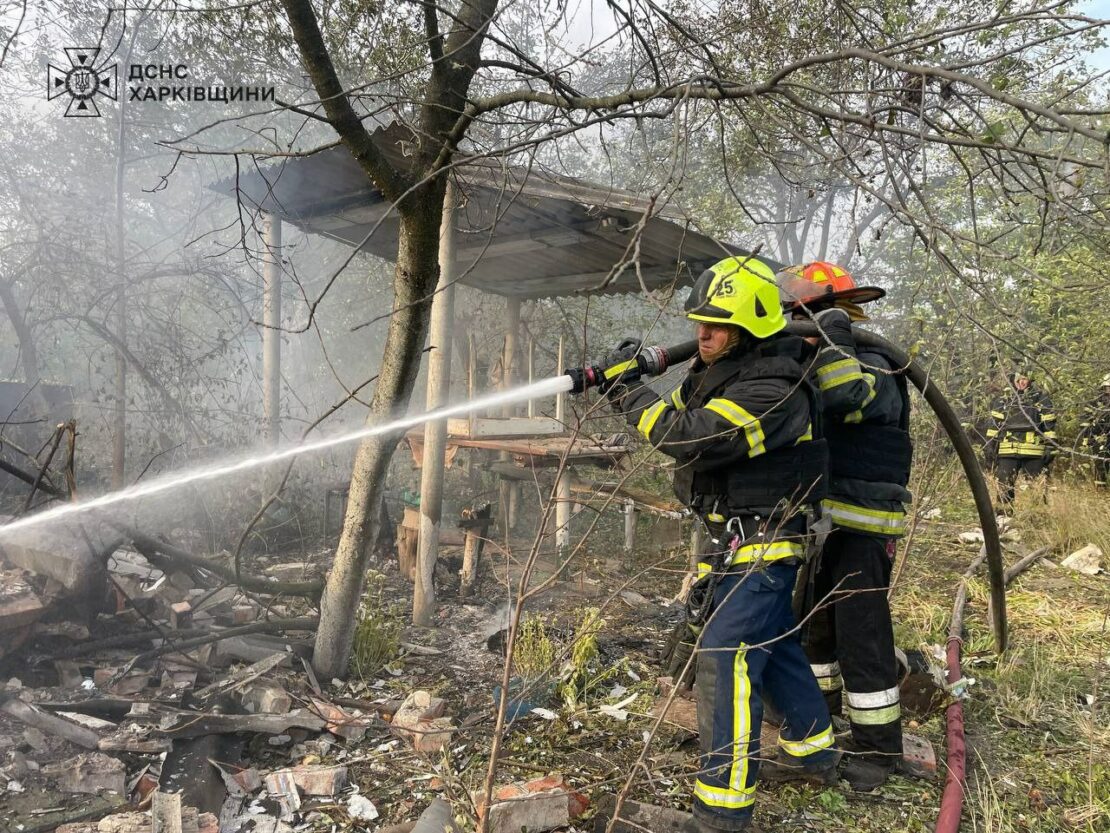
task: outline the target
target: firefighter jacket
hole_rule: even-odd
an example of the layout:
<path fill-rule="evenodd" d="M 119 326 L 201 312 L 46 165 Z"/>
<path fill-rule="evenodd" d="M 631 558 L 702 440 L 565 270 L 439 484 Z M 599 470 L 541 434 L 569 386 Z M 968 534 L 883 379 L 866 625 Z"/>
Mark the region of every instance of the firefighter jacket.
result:
<path fill-rule="evenodd" d="M 1084 409 L 1081 419 L 1078 438 L 1079 442 L 1079 448 L 1085 453 L 1102 457 L 1110 456 L 1110 397 L 1101 396 L 1097 401 Z"/>
<path fill-rule="evenodd" d="M 814 365 L 814 375 L 821 392 L 825 431 L 830 457 L 829 496 L 823 503 L 836 526 L 858 532 L 889 538 L 901 537 L 905 530 L 905 503 L 913 499 L 907 488 L 912 460 L 912 445 L 909 432 L 910 403 L 905 379 L 896 360 L 877 348 L 856 349 L 851 339 L 847 338 L 821 350 Z"/>
<path fill-rule="evenodd" d="M 614 406 L 649 443 L 677 461 L 674 488 L 679 499 L 711 523 L 720 523 L 731 517 L 748 518 L 753 516 L 785 524 L 796 518 L 803 509 L 823 497 L 828 448 L 820 437 L 817 395 L 807 377 L 807 367 L 812 358 L 812 348 L 800 337 L 782 334 L 757 342 L 746 341 L 708 367 L 697 357 L 681 385 L 663 397 L 641 383 L 610 392 Z M 805 554 L 799 542 L 783 541 L 762 554 L 763 561 Z M 743 563 L 745 547 L 741 547 L 731 563 Z"/>
<path fill-rule="evenodd" d="M 1051 401 L 1046 394 L 1030 385 L 1023 393 L 1011 388 L 1008 393 L 995 400 L 991 409 L 992 426 L 987 430 L 988 442 L 997 443 L 998 457 L 1036 458 L 1051 454 L 1055 447 L 1055 426 L 1056 418 Z"/>

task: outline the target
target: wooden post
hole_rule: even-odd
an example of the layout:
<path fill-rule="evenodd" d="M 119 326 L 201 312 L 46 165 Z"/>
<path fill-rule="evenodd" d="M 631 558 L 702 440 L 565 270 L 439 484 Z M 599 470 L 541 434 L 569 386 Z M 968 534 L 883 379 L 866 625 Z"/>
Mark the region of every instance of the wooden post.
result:
<path fill-rule="evenodd" d="M 278 445 L 280 441 L 281 351 L 281 306 L 282 272 L 281 254 L 282 238 L 282 218 L 266 211 L 262 217 L 263 270 L 262 357 L 264 430 L 267 443 L 272 446 Z"/>
<path fill-rule="evenodd" d="M 514 368 L 520 325 L 521 302 L 518 298 L 508 297 L 506 301 L 507 324 L 502 363 L 502 390 L 508 391 L 515 383 Z M 515 527 L 520 485 L 503 477 L 500 481 L 500 500 L 501 520 L 507 546 L 510 542 L 511 530 Z M 514 416 L 514 405 L 505 403 L 502 407 L 502 417 L 506 418 Z M 511 456 L 506 452 L 501 452 L 500 459 L 504 461 L 510 460 Z"/>
<path fill-rule="evenodd" d="M 421 474 L 420 524 L 413 604 L 413 624 L 420 626 L 430 626 L 435 607 L 435 593 L 433 575 L 438 549 L 442 504 L 447 428 L 446 419 L 426 423 Z M 426 405 L 429 410 L 444 406 L 449 392 L 453 321 L 454 281 L 456 267 L 455 226 L 455 210 L 456 196 L 454 186 L 449 182 L 445 197 L 441 223 L 439 253 L 440 279 L 432 306 L 430 333 L 431 354 L 429 358 Z"/>
<path fill-rule="evenodd" d="M 535 368 L 534 364 L 535 340 L 530 338 L 528 342 L 527 357 L 527 379 L 529 384 L 534 383 L 534 376 Z M 535 415 L 535 399 L 529 399 L 527 403 L 527 417 L 532 419 Z"/>
<path fill-rule="evenodd" d="M 556 531 L 555 535 L 557 556 L 559 563 L 564 565 L 560 571 L 561 577 L 565 578 L 568 573 L 568 566 L 562 563 L 568 558 L 570 550 L 570 523 L 572 506 L 570 485 L 571 473 L 565 466 L 559 474 L 556 486 Z"/>
<path fill-rule="evenodd" d="M 473 333 L 467 333 L 467 394 L 468 400 L 472 400 L 476 397 L 478 389 L 477 384 L 477 346 Z M 472 432 L 476 419 L 480 418 L 480 414 L 473 412 L 469 415 L 469 421 Z"/>
<path fill-rule="evenodd" d="M 555 405 L 555 417 L 556 421 L 565 427 L 566 394 L 563 392 L 556 394 Z M 561 373 L 565 368 L 565 343 L 564 336 L 560 335 L 558 343 L 556 373 Z"/>
<path fill-rule="evenodd" d="M 151 827 L 152 833 L 182 833 L 183 829 L 182 808 L 182 797 L 180 793 L 166 793 L 157 789 L 153 794 L 151 808 Z"/>
<path fill-rule="evenodd" d="M 625 501 L 624 510 L 624 551 L 630 554 L 634 549 L 636 533 L 636 511 L 635 502 L 630 499 Z"/>
<path fill-rule="evenodd" d="M 696 573 L 699 559 L 705 544 L 705 530 L 703 525 L 698 519 L 694 519 L 692 524 L 690 550 L 689 553 L 689 568 Z"/>

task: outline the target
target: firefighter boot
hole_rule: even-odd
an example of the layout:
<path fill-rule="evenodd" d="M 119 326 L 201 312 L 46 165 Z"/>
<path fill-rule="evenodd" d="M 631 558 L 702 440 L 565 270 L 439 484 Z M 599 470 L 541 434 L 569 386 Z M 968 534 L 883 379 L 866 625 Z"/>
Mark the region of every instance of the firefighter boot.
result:
<path fill-rule="evenodd" d="M 854 792 L 870 792 L 882 786 L 894 771 L 896 762 L 892 758 L 888 760 L 879 760 L 872 756 L 846 756 L 840 765 L 839 777 L 846 781 Z"/>
<path fill-rule="evenodd" d="M 779 750 L 775 756 L 761 761 L 759 775 L 760 779 L 768 783 L 805 782 L 820 786 L 835 786 L 838 780 L 838 770 L 839 754 L 820 764 L 806 765 Z"/>

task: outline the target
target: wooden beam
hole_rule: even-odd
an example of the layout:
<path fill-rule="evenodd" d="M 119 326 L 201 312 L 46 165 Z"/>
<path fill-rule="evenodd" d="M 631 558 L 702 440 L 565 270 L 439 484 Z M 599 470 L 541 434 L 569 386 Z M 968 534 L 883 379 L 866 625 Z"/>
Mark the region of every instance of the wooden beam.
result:
<path fill-rule="evenodd" d="M 414 584 L 413 625 L 426 626 L 431 624 L 435 608 L 434 569 L 438 553 L 445 465 L 447 420 L 442 419 L 425 423 L 422 459 L 420 521 L 416 572 Z M 453 341 L 454 279 L 456 272 L 455 226 L 457 197 L 454 186 L 449 181 L 442 215 L 439 252 L 440 276 L 436 295 L 432 303 L 430 342 L 433 348 L 429 357 L 426 408 L 432 410 L 444 406 L 449 395 L 451 354 Z"/>
<path fill-rule="evenodd" d="M 282 273 L 281 253 L 282 241 L 282 221 L 276 214 L 266 213 L 262 217 L 263 269 L 263 326 L 262 330 L 263 358 L 263 408 L 266 440 L 273 447 L 280 442 L 281 346 L 281 307 Z"/>

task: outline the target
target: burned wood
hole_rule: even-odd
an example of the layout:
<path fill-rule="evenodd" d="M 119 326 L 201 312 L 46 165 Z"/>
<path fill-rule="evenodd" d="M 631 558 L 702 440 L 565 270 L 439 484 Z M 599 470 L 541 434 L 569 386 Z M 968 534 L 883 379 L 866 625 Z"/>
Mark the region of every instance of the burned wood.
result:
<path fill-rule="evenodd" d="M 273 633 L 285 631 L 314 631 L 319 620 L 314 617 L 272 619 L 217 631 L 200 628 L 165 632 L 166 637 L 180 641 L 158 647 L 136 657 L 131 664 L 143 662 L 168 653 L 186 650 L 237 636 L 262 633 Z M 95 641 L 82 643 L 43 657 L 44 660 L 60 660 L 86 656 L 100 650 L 136 647 L 162 638 L 162 633 L 149 630 L 134 634 L 124 634 Z"/>
<path fill-rule="evenodd" d="M 264 577 L 244 575 L 237 582 L 234 568 L 191 553 L 128 527 L 127 532 L 137 550 L 152 563 L 161 568 L 166 564 L 199 568 L 250 591 L 270 595 L 287 595 L 302 596 L 315 599 L 321 596 L 323 581 L 288 582 L 274 581 Z"/>
<path fill-rule="evenodd" d="M 24 824 L 20 829 L 20 833 L 51 833 L 63 824 L 74 824 L 82 822 L 95 822 L 127 807 L 129 803 L 126 798 L 94 796 L 84 796 L 82 801 L 74 808 L 46 815 L 34 824 Z"/>
<path fill-rule="evenodd" d="M 40 467 L 37 475 L 31 485 L 31 489 L 26 499 L 22 510 L 26 512 L 30 510 L 35 495 L 38 491 L 50 465 L 57 451 L 64 433 L 65 425 L 58 425 L 54 433 L 51 446 L 45 461 Z"/>
<path fill-rule="evenodd" d="M 213 734 L 228 734 L 244 732 L 257 732 L 277 735 L 293 728 L 321 731 L 325 729 L 325 720 L 305 710 L 297 710 L 284 714 L 235 715 L 180 712 L 165 716 L 158 729 L 160 733 L 173 738 L 190 738 Z"/>
<path fill-rule="evenodd" d="M 172 794 L 163 792 L 160 790 L 153 793 L 151 811 L 152 833 L 182 833 L 182 803 L 180 794 Z"/>
<path fill-rule="evenodd" d="M 41 710 L 16 698 L 10 698 L 0 706 L 1 711 L 25 724 L 64 739 L 84 748 L 94 750 L 98 748 L 99 736 L 96 732 Z"/>
<path fill-rule="evenodd" d="M 168 653 L 173 653 L 198 647 L 234 637 L 252 634 L 288 631 L 315 631 L 319 621 L 317 617 L 305 617 L 303 618 L 274 619 L 224 630 L 162 646 L 140 654 L 133 660 L 133 664 L 145 662 Z"/>
<path fill-rule="evenodd" d="M 205 699 L 213 695 L 227 692 L 243 686 L 275 668 L 286 660 L 287 655 L 283 653 L 276 653 L 271 656 L 258 662 L 252 664 L 196 692 L 194 696 L 198 699 Z"/>
<path fill-rule="evenodd" d="M 92 699 L 75 702 L 36 702 L 35 707 L 53 712 L 71 712 L 90 715 L 119 722 L 128 715 L 135 701 L 131 699 L 117 698 L 92 698 Z"/>
<path fill-rule="evenodd" d="M 0 471 L 3 471 L 34 487 L 36 480 L 36 476 L 29 473 L 23 469 L 7 461 L 0 459 Z M 44 479 L 37 487 L 39 491 L 44 492 L 60 499 L 66 499 L 65 493 Z"/>

